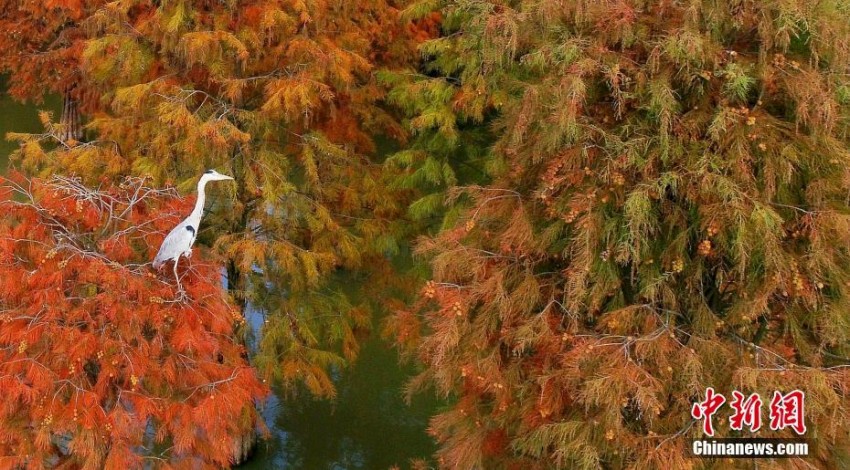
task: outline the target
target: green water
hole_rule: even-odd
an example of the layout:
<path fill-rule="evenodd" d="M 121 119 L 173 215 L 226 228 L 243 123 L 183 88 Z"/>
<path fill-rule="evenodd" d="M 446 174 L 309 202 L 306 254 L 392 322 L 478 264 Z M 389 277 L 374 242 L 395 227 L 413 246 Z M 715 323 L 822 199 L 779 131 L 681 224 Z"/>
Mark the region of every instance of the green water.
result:
<path fill-rule="evenodd" d="M 239 468 L 247 469 L 370 469 L 386 470 L 395 465 L 407 469 L 410 458 L 428 458 L 435 450 L 433 441 L 424 431 L 435 406 L 435 402 L 420 396 L 409 405 L 403 401 L 401 386 L 414 371 L 398 366 L 397 353 L 375 336 L 363 345 L 358 361 L 350 368 L 334 375 L 338 396 L 334 401 L 311 399 L 306 391 L 299 392 L 299 399 L 281 399 L 280 395 L 273 396 L 262 411 L 266 421 L 271 428 L 271 438 L 261 442 L 252 460 Z M 249 314 L 249 321 L 257 325 L 257 318 Z"/>
<path fill-rule="evenodd" d="M 425 431 L 429 417 L 436 406 L 435 402 L 421 397 L 408 406 L 402 399 L 402 386 L 413 371 L 398 364 L 396 352 L 376 336 L 364 343 L 359 359 L 352 367 L 333 374 L 339 395 L 334 401 L 314 400 L 306 391 L 288 398 L 277 392 L 263 407 L 263 415 L 272 436 L 260 442 L 252 459 L 239 468 L 248 469 L 334 469 L 386 470 L 395 465 L 407 469 L 410 459 L 429 457 L 435 449 L 434 443 Z M 42 109 L 58 112 L 61 106 L 60 100 L 52 98 L 40 105 L 21 105 L 0 92 L 0 133 L 3 137 L 0 147 L 0 170 L 6 170 L 9 154 L 17 147 L 17 143 L 5 141 L 5 134 L 10 131 L 39 133 L 43 130 L 37 116 L 37 110 Z M 258 312 L 248 312 L 249 320 L 257 327 L 263 323 Z"/>
<path fill-rule="evenodd" d="M 38 118 L 38 110 L 53 111 L 54 119 L 58 119 L 58 114 L 61 107 L 61 100 L 55 97 L 50 97 L 39 105 L 29 104 L 22 104 L 13 100 L 4 93 L 0 93 L 0 170 L 6 170 L 8 163 L 8 158 L 11 152 L 18 148 L 18 143 L 6 140 L 6 132 L 19 132 L 40 133 L 44 130 Z M 0 89 L 5 89 L 4 83 L 0 79 Z"/>

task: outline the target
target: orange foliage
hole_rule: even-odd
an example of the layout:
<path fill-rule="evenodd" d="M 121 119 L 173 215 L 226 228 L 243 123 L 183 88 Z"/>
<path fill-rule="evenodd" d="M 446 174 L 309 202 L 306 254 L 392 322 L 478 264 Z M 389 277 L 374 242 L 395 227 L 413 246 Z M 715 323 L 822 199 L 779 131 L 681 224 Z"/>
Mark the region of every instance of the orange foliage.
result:
<path fill-rule="evenodd" d="M 195 255 L 181 278 L 189 299 L 175 299 L 174 281 L 167 275 L 154 275 L 147 263 L 179 213 L 185 212 L 187 204 L 172 193 L 144 188 L 139 180 L 129 180 L 120 186 L 92 191 L 69 179 L 27 181 L 17 175 L 2 185 L 0 209 L 6 215 L 0 223 L 0 260 L 5 274 L 0 279 L 0 386 L 4 399 L 0 407 L 0 468 L 41 468 L 64 462 L 71 468 L 141 468 L 147 460 L 165 468 L 221 467 L 229 463 L 236 440 L 252 430 L 258 421 L 254 402 L 268 392 L 246 360 L 245 347 L 234 340 L 235 330 L 244 322 L 221 288 L 219 267 Z"/>
<path fill-rule="evenodd" d="M 19 98 L 40 98 L 49 92 L 60 93 L 77 84 L 79 76 L 78 68 L 85 37 L 85 33 L 79 21 L 106 2 L 100 1 L 72 0 L 29 1 L 0 0 L 0 27 L 4 32 L 0 37 L 0 50 L 5 51 L 0 56 L 0 71 L 11 74 L 9 82 L 9 93 Z"/>

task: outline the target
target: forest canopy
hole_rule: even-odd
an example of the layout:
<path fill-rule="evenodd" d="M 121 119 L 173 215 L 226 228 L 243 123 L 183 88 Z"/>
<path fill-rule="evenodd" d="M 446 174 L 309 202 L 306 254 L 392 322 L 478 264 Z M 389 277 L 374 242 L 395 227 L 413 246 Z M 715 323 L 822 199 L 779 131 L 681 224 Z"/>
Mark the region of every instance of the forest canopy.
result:
<path fill-rule="evenodd" d="M 805 391 L 810 457 L 771 460 L 777 468 L 848 467 L 850 319 L 850 8 L 847 0 L 690 1 L 576 0 L 151 1 L 147 0 L 25 2 L 0 0 L 1 70 L 9 75 L 9 93 L 22 100 L 60 93 L 84 118 L 84 138 L 68 139 L 69 119 L 44 115 L 45 133 L 10 135 L 20 144 L 11 161 L 41 188 L 72 181 L 76 189 L 144 177 L 145 187 L 170 187 L 187 194 L 205 168 L 217 168 L 237 179 L 199 241 L 210 260 L 190 263 L 198 278 L 215 279 L 213 263 L 222 263 L 228 280 L 226 297 L 214 281 L 189 285 L 210 298 L 207 313 L 179 304 L 153 303 L 151 324 L 220 315 L 222 324 L 204 322 L 195 354 L 220 354 L 224 359 L 176 388 L 163 388 L 163 378 L 132 375 L 167 403 L 188 387 L 201 387 L 239 369 L 224 410 L 244 418 L 205 437 L 183 442 L 168 459 L 196 458 L 215 466 L 228 460 L 206 437 L 231 436 L 254 425 L 249 401 L 265 393 L 258 376 L 293 391 L 302 383 L 314 396 L 334 398 L 333 371 L 352 363 L 383 309 L 392 309 L 380 331 L 422 370 L 409 384 L 409 394 L 437 392 L 448 403 L 432 418 L 429 430 L 440 446 L 433 461 L 445 468 L 708 468 L 713 463 L 688 457 L 687 439 L 704 435 L 691 410 L 710 387 L 724 394 Z M 47 300 L 60 303 L 88 288 L 92 306 L 46 312 L 46 325 L 88 333 L 106 320 L 97 289 L 130 284 L 144 296 L 168 299 L 169 287 L 132 271 L 148 257 L 169 223 L 154 223 L 134 241 L 89 200 L 50 199 L 49 190 L 23 207 L 10 197 L 4 230 L 26 232 L 44 245 L 2 244 L 9 270 L 34 270 L 45 286 L 70 285 Z M 78 375 L 93 351 L 111 351 L 94 342 L 84 355 L 38 341 L 46 333 L 20 320 L 0 325 L 3 354 L 37 354 L 79 356 Z M 47 263 L 67 263 L 48 272 L 36 264 L 61 240 L 47 215 L 61 208 L 89 245 L 104 240 L 95 257 L 53 255 Z M 269 319 L 250 368 L 231 330 L 248 304 L 263 305 Z M 3 417 L 0 450 L 16 436 L 37 432 L 32 421 Z M 792 430 L 745 431 L 717 424 L 717 437 L 794 437 Z M 71 388 L 65 387 L 64 421 L 52 434 L 67 436 Z M 179 415 L 147 412 L 174 434 Z M 18 309 L 35 309 L 23 292 L 9 291 Z M 145 337 L 144 317 L 119 326 Z M 184 344 L 178 333 L 157 330 L 153 337 Z M 104 454 L 91 440 L 79 458 Z M 83 282 L 85 270 L 96 268 L 104 279 Z M 156 204 L 167 204 L 172 193 L 150 193 Z M 129 386 L 117 377 L 100 394 Z M 123 445 L 145 439 L 138 426 Z M 747 459 L 727 463 L 748 468 Z M 20 399 L 37 407 L 34 395 Z"/>

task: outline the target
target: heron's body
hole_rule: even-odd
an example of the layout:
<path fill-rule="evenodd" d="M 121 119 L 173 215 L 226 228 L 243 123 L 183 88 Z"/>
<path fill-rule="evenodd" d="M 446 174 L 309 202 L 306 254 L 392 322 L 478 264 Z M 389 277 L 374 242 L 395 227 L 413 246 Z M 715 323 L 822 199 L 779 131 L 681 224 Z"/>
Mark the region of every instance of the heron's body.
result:
<path fill-rule="evenodd" d="M 180 256 L 190 257 L 192 252 L 192 246 L 196 238 L 203 213 L 205 198 L 205 185 L 210 181 L 229 180 L 233 178 L 217 173 L 212 169 L 203 174 L 198 183 L 198 194 L 196 204 L 190 215 L 173 228 L 165 238 L 153 262 L 153 268 L 158 269 L 168 261 L 173 260 L 175 264 L 175 277 L 177 264 Z"/>
<path fill-rule="evenodd" d="M 171 230 L 164 240 L 153 262 L 153 268 L 158 269 L 166 262 L 170 260 L 175 260 L 180 256 L 188 257 L 191 256 L 191 248 L 195 240 L 198 226 L 200 221 L 200 216 L 196 222 L 192 220 L 190 216 Z"/>

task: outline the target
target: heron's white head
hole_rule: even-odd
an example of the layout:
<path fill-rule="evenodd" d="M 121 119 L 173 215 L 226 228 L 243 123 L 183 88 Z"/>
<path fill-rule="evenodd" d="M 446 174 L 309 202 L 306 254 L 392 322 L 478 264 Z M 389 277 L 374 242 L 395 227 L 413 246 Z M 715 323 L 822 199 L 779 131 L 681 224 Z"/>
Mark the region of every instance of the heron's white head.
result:
<path fill-rule="evenodd" d="M 211 169 L 208 170 L 202 175 L 201 180 L 206 181 L 216 181 L 229 180 L 233 180 L 234 178 L 217 172 L 217 171 Z"/>

